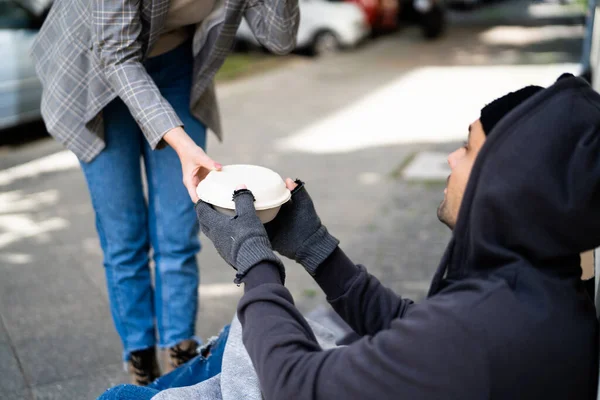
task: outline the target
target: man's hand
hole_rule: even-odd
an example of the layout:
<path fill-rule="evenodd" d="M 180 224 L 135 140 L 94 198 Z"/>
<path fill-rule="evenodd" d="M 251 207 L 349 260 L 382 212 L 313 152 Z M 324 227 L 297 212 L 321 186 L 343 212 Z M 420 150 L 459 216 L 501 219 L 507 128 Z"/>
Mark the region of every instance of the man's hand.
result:
<path fill-rule="evenodd" d="M 164 139 L 178 154 L 182 166 L 183 182 L 193 202 L 198 202 L 198 197 L 196 193 L 196 188 L 200 182 L 206 177 L 211 170 L 220 170 L 222 165 L 214 161 L 207 155 L 201 147 L 197 146 L 194 142 L 180 126 L 171 130 L 165 134 Z"/>
<path fill-rule="evenodd" d="M 282 282 L 285 277 L 283 265 L 279 259 L 273 252 L 270 242 L 264 227 L 256 213 L 254 205 L 254 195 L 242 185 L 235 190 L 233 196 L 237 214 L 233 217 L 217 212 L 211 205 L 199 200 L 196 205 L 196 210 L 202 232 L 212 241 L 221 257 L 237 271 L 235 282 L 239 284 L 248 271 L 253 267 L 263 262 L 271 262 L 280 268 Z"/>
<path fill-rule="evenodd" d="M 298 185 L 295 181 L 290 178 L 286 178 L 285 183 L 288 190 L 290 190 L 290 192 L 292 192 L 296 189 Z"/>
<path fill-rule="evenodd" d="M 297 179 L 296 183 L 287 177 L 286 186 L 292 193 L 291 200 L 283 205 L 273 221 L 265 225 L 274 250 L 282 255 L 298 262 L 313 276 L 317 268 L 336 248 L 340 241 L 332 236 L 322 224 L 317 214 L 312 201 L 302 182 Z"/>

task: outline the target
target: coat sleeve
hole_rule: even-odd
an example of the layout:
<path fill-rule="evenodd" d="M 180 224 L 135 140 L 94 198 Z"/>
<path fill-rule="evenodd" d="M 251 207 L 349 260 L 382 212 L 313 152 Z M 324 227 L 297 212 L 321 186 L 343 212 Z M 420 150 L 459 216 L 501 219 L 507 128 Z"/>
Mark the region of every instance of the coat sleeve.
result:
<path fill-rule="evenodd" d="M 154 149 L 167 131 L 183 124 L 170 104 L 161 94 L 158 88 L 142 64 L 142 47 L 139 38 L 141 33 L 140 6 L 139 0 L 92 0 L 92 33 L 94 54 L 99 60 L 105 76 L 111 86 L 126 105 L 151 146 Z"/>
<path fill-rule="evenodd" d="M 445 399 L 488 398 L 489 380 L 485 362 L 485 352 L 472 333 L 455 319 L 452 312 L 443 304 L 414 305 L 404 318 L 394 320 L 388 329 L 382 330 L 373 336 L 366 336 L 349 346 L 324 351 L 319 346 L 307 322 L 295 307 L 290 293 L 280 283 L 264 283 L 247 291 L 239 303 L 238 314 L 243 327 L 243 341 L 257 372 L 265 400 L 294 398 L 311 400 L 348 399 L 420 399 L 424 400 Z"/>
<path fill-rule="evenodd" d="M 298 4 L 298 0 L 251 0 L 249 5 L 245 12 L 245 17 L 254 35 L 260 44 L 273 53 L 282 55 L 289 53 L 295 49 L 297 33 L 300 20 L 300 16 Z"/>
<path fill-rule="evenodd" d="M 337 248 L 318 268 L 314 278 L 326 295 L 328 301 L 334 309 L 358 335 L 373 335 L 382 330 L 389 328 L 392 321 L 398 318 L 402 318 L 407 311 L 413 304 L 412 300 L 403 298 L 390 289 L 382 285 L 378 279 L 369 273 L 364 266 L 354 264 L 344 253 L 341 249 Z"/>

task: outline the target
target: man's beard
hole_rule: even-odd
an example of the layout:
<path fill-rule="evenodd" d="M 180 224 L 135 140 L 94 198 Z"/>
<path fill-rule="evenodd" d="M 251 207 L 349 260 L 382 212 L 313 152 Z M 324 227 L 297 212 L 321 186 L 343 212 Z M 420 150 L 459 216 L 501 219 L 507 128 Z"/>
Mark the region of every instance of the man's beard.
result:
<path fill-rule="evenodd" d="M 450 210 L 449 210 L 447 202 L 447 198 L 445 197 L 442 201 L 438 207 L 437 212 L 437 216 L 440 222 L 441 222 L 445 225 L 452 230 L 454 227 L 454 221 L 452 221 Z"/>

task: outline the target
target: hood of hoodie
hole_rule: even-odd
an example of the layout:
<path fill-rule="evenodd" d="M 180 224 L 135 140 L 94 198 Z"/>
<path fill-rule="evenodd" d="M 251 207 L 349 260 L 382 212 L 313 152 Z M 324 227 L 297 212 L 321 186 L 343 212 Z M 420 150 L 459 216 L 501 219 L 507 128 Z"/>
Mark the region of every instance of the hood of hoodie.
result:
<path fill-rule="evenodd" d="M 537 93 L 504 117 L 489 134 L 473 166 L 452 237 L 432 284 L 430 296 L 441 289 L 443 279 L 454 280 L 489 272 L 516 263 L 529 267 L 547 269 L 562 275 L 581 274 L 579 253 L 600 246 L 600 96 L 582 78 L 562 77 L 551 86 Z"/>

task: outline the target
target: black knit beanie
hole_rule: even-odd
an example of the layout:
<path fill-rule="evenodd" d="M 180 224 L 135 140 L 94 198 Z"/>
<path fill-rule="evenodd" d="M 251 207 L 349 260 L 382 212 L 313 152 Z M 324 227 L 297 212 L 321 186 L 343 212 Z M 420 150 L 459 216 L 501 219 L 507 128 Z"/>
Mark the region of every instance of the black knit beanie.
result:
<path fill-rule="evenodd" d="M 488 104 L 481 110 L 480 121 L 483 127 L 484 132 L 487 136 L 491 132 L 493 128 L 502 118 L 519 105 L 533 95 L 543 89 L 543 87 L 537 86 L 527 86 L 517 91 L 509 93 L 499 98 Z"/>

